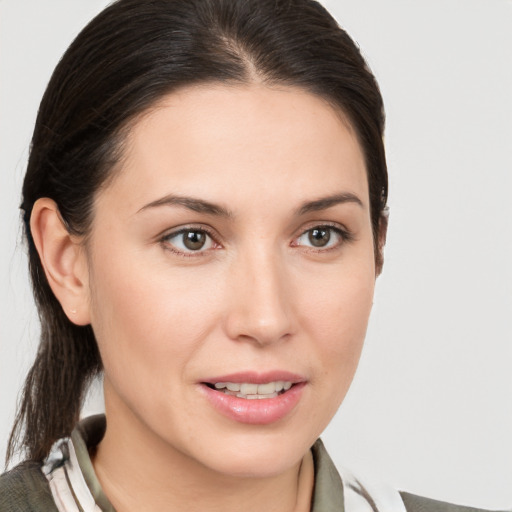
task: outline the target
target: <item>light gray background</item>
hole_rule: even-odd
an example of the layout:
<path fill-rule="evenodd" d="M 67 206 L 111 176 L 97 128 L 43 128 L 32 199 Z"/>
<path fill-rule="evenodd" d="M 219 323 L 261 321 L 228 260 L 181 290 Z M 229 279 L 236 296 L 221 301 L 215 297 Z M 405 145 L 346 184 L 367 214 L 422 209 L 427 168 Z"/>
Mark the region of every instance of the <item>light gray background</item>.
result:
<path fill-rule="evenodd" d="M 362 48 L 381 85 L 388 113 L 387 144 L 391 186 L 390 201 L 391 215 L 384 273 L 379 279 L 373 315 L 359 372 L 343 407 L 323 437 L 336 462 L 364 475 L 368 473 L 397 487 L 433 497 L 492 508 L 512 506 L 512 111 L 512 2 L 508 0 L 333 0 L 324 2 Z M 14 413 L 16 395 L 37 345 L 37 320 L 27 282 L 26 264 L 18 220 L 19 193 L 37 106 L 54 65 L 77 32 L 106 2 L 102 0 L 0 0 L 0 372 L 0 448 L 3 452 Z M 94 399 L 88 410 L 96 408 Z"/>

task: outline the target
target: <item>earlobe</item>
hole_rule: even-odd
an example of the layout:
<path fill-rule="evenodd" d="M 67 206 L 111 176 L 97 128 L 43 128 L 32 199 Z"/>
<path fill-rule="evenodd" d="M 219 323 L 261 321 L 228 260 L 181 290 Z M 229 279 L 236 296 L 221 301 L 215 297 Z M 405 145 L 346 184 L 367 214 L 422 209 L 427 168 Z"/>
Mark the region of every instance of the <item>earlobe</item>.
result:
<path fill-rule="evenodd" d="M 54 201 L 48 198 L 40 198 L 34 205 L 31 216 L 30 223 L 31 233 L 49 284 L 56 297 L 70 321 L 78 325 L 86 325 L 90 323 L 89 302 L 89 294 L 86 255 L 82 245 L 77 238 L 69 233 L 61 217 L 58 207 Z"/>

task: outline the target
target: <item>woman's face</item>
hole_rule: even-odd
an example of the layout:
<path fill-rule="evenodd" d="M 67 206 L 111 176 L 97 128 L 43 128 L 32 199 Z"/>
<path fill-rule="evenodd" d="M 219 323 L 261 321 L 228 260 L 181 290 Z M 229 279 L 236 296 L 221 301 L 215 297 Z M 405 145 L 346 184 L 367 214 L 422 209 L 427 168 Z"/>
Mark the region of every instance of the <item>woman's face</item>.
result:
<path fill-rule="evenodd" d="M 105 368 L 105 396 L 109 428 L 158 455 L 177 455 L 214 471 L 232 475 L 270 476 L 287 470 L 301 458 L 330 421 L 347 392 L 358 362 L 372 304 L 375 270 L 366 170 L 361 149 L 351 128 L 331 106 L 315 96 L 293 88 L 211 85 L 185 89 L 171 95 L 135 123 L 127 139 L 124 158 L 114 180 L 97 197 L 91 236 L 87 248 L 90 290 L 90 317 Z"/>

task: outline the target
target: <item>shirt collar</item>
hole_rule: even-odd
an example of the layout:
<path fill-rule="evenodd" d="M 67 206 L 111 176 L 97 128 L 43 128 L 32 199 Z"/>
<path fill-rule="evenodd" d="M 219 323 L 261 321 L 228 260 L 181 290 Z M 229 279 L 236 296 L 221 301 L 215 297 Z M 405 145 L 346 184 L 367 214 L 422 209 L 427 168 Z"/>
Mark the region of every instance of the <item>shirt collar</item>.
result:
<path fill-rule="evenodd" d="M 104 435 L 106 427 L 106 415 L 100 414 L 83 419 L 72 432 L 71 438 L 79 468 L 83 476 L 83 480 L 98 507 L 103 512 L 115 512 L 114 508 L 104 493 L 98 480 L 91 460 L 91 456 Z M 343 485 L 340 476 L 320 439 L 318 439 L 312 447 L 312 451 L 314 463 L 314 489 L 312 499 L 311 512 L 344 512 L 344 504 Z"/>

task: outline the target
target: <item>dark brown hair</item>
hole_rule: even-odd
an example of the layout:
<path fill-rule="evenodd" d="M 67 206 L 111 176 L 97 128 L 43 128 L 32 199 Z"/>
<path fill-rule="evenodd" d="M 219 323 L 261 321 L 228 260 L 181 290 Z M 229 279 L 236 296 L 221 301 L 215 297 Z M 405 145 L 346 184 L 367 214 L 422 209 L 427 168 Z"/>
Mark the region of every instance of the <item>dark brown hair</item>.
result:
<path fill-rule="evenodd" d="M 108 7 L 88 24 L 69 47 L 56 68 L 42 99 L 34 131 L 23 191 L 22 207 L 28 244 L 31 277 L 41 322 L 41 339 L 36 359 L 28 374 L 7 453 L 8 461 L 18 447 L 23 449 L 28 459 L 43 460 L 55 440 L 69 434 L 77 420 L 85 391 L 90 380 L 101 371 L 102 365 L 91 326 L 78 326 L 69 321 L 49 286 L 30 233 L 29 221 L 34 203 L 38 198 L 47 197 L 55 201 L 70 232 L 81 235 L 88 234 L 93 213 L 93 199 L 107 179 L 122 152 L 123 132 L 137 117 L 168 93 L 187 85 L 212 82 L 239 83 L 258 82 L 295 86 L 326 99 L 347 118 L 358 136 L 366 160 L 377 269 L 381 264 L 378 242 L 379 225 L 387 200 L 387 171 L 383 144 L 384 112 L 378 85 L 355 44 L 320 4 L 310 0 L 119 0 Z"/>

